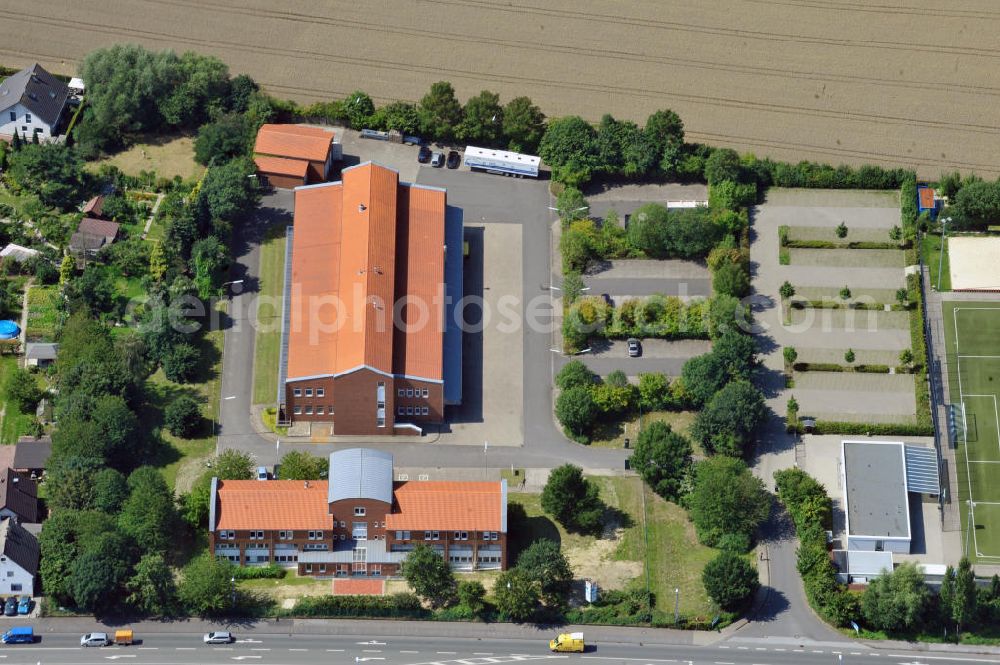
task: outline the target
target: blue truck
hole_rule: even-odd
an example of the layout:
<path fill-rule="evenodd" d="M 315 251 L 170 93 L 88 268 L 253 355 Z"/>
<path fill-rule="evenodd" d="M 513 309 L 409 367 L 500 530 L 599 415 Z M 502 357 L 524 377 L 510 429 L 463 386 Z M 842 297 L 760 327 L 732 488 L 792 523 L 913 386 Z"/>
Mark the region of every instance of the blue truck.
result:
<path fill-rule="evenodd" d="M 12 627 L 3 634 L 1 639 L 4 644 L 33 643 L 34 637 L 33 628 L 29 626 L 21 626 L 19 627 Z"/>

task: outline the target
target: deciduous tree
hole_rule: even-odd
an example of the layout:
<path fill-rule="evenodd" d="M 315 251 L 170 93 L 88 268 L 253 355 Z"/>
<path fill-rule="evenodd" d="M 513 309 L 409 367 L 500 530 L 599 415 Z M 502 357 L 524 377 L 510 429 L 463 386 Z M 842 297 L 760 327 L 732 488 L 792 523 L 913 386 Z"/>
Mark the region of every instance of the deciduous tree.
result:
<path fill-rule="evenodd" d="M 448 563 L 444 561 L 441 555 L 425 544 L 418 544 L 407 556 L 401 567 L 401 573 L 416 594 L 436 607 L 444 606 L 455 597 L 456 589 L 456 583 L 454 575 Z"/>
<path fill-rule="evenodd" d="M 750 537 L 770 513 L 771 500 L 761 480 L 753 476 L 741 460 L 726 456 L 715 456 L 700 462 L 695 466 L 694 487 L 688 499 L 689 511 L 700 541 L 712 547 L 726 533 L 743 534 Z"/>
<path fill-rule="evenodd" d="M 636 470 L 657 494 L 669 500 L 675 500 L 680 496 L 682 485 L 690 467 L 692 449 L 689 441 L 681 435 L 672 431 L 671 427 L 662 421 L 654 421 L 640 431 L 631 463 Z"/>
<path fill-rule="evenodd" d="M 727 610 L 737 610 L 745 605 L 752 597 L 759 587 L 758 571 L 752 566 L 745 556 L 731 551 L 723 551 L 705 566 L 702 573 L 703 584 L 710 598 L 721 608 Z"/>

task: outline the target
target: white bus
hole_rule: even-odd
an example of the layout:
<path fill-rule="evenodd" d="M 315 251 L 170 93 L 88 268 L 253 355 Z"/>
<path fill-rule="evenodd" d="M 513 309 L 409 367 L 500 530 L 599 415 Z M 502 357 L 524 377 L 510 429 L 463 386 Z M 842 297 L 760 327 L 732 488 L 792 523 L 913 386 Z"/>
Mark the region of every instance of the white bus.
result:
<path fill-rule="evenodd" d="M 540 157 L 499 150 L 472 146 L 466 146 L 464 154 L 464 164 L 474 170 L 481 170 L 490 173 L 509 175 L 520 177 L 538 177 Z"/>

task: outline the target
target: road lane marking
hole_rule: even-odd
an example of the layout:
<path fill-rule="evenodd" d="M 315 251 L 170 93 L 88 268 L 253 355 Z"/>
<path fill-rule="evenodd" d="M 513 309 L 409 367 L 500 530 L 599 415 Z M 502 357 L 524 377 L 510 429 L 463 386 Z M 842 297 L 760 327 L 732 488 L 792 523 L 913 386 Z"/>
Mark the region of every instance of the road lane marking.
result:
<path fill-rule="evenodd" d="M 386 645 L 386 643 L 385 642 L 381 642 L 374 640 L 369 640 L 371 641 L 362 642 L 358 642 L 355 644 L 362 645 Z"/>
<path fill-rule="evenodd" d="M 342 652 L 345 650 L 343 649 L 326 649 L 327 652 Z"/>
<path fill-rule="evenodd" d="M 438 651 L 437 654 L 446 655 L 453 655 L 457 653 L 458 652 L 452 651 Z"/>
<path fill-rule="evenodd" d="M 402 650 L 398 653 L 405 654 L 418 654 L 419 652 L 420 651 L 410 650 Z"/>
<path fill-rule="evenodd" d="M 193 647 L 175 647 L 175 650 L 195 650 L 195 648 Z"/>
<path fill-rule="evenodd" d="M 992 659 L 966 658 L 938 656 L 932 656 L 920 654 L 919 658 L 913 655 L 895 654 L 885 654 L 892 658 L 915 658 L 917 661 L 922 660 L 941 660 L 948 661 L 971 662 L 996 663 L 1000 663 L 1000 660 Z"/>
<path fill-rule="evenodd" d="M 370 649 L 366 649 L 361 651 L 364 653 L 379 653 L 383 652 L 380 650 Z"/>
<path fill-rule="evenodd" d="M 715 661 L 715 665 L 734 665 L 736 664 L 732 662 L 716 661 Z"/>
<path fill-rule="evenodd" d="M 473 655 L 480 656 L 493 656 L 494 654 L 490 652 L 474 652 Z"/>
<path fill-rule="evenodd" d="M 289 651 L 298 652 L 306 652 L 309 650 L 305 648 L 289 648 Z"/>
<path fill-rule="evenodd" d="M 255 651 L 269 651 L 272 649 L 268 648 L 253 648 L 250 650 Z"/>

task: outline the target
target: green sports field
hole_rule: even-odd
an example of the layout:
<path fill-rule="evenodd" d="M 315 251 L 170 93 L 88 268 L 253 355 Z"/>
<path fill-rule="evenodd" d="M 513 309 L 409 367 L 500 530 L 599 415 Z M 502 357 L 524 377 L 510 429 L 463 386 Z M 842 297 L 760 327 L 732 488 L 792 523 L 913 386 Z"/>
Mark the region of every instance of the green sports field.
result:
<path fill-rule="evenodd" d="M 957 449 L 958 498 L 961 502 L 964 544 L 969 557 L 984 563 L 1000 563 L 1000 408 L 997 403 L 1000 392 L 1000 303 L 946 302 L 943 313 L 946 331 L 950 400 L 955 407 L 958 424 Z"/>

